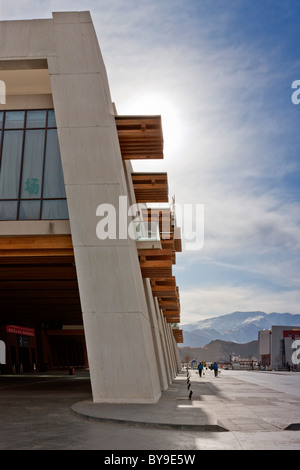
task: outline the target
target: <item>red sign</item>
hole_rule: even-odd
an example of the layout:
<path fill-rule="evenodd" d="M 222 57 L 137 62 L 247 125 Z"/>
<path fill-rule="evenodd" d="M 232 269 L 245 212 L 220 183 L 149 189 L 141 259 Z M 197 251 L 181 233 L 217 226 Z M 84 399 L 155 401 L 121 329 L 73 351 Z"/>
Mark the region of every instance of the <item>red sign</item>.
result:
<path fill-rule="evenodd" d="M 7 325 L 6 328 L 6 332 L 9 333 L 17 334 L 21 335 L 34 337 L 35 335 L 35 331 L 33 328 L 29 328 L 20 326 L 11 325 Z"/>
<path fill-rule="evenodd" d="M 293 339 L 293 340 L 300 337 L 300 329 L 294 329 L 290 330 L 284 330 L 283 332 L 283 336 L 284 338 L 289 337 Z"/>

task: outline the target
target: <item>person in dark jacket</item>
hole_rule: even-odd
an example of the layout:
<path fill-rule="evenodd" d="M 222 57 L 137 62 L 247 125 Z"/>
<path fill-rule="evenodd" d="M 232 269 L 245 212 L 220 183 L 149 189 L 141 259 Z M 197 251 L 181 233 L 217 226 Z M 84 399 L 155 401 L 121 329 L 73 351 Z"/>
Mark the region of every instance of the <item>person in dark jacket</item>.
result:
<path fill-rule="evenodd" d="M 199 362 L 198 366 L 199 376 L 201 377 L 202 376 L 203 366 L 202 362 Z"/>
<path fill-rule="evenodd" d="M 218 364 L 215 362 L 214 361 L 213 368 L 215 377 L 219 376 L 218 375 Z"/>

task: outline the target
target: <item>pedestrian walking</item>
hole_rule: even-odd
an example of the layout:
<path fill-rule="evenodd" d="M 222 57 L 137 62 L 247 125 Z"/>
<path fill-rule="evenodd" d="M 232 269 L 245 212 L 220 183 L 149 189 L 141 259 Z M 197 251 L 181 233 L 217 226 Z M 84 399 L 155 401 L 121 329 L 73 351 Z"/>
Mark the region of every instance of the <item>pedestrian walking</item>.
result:
<path fill-rule="evenodd" d="M 202 362 L 199 362 L 198 366 L 199 376 L 201 377 L 202 376 L 203 366 Z"/>
<path fill-rule="evenodd" d="M 218 375 L 218 364 L 215 362 L 214 361 L 213 368 L 215 377 L 219 376 Z"/>

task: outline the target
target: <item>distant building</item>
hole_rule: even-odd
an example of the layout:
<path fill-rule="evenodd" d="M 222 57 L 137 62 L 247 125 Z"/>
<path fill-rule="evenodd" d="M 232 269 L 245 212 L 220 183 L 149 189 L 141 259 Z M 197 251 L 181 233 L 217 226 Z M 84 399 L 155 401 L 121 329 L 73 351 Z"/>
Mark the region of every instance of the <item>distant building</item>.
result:
<path fill-rule="evenodd" d="M 269 367 L 275 370 L 293 370 L 300 371 L 300 357 L 298 360 L 297 349 L 299 349 L 300 341 L 300 326 L 272 326 L 272 330 L 261 330 L 258 334 L 258 351 L 259 361 L 262 367 Z"/>
<path fill-rule="evenodd" d="M 258 332 L 258 359 L 262 367 L 269 367 L 271 362 L 271 330 L 267 330 L 265 329 Z"/>

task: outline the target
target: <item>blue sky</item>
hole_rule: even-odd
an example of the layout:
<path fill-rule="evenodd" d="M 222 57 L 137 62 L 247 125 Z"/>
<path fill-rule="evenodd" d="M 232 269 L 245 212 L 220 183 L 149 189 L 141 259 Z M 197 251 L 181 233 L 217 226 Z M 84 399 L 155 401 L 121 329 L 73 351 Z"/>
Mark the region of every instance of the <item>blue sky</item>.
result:
<path fill-rule="evenodd" d="M 134 163 L 135 170 L 168 171 L 170 196 L 175 195 L 177 204 L 203 204 L 205 216 L 205 240 L 202 250 L 179 253 L 174 271 L 181 293 L 181 322 L 186 323 L 239 310 L 255 310 L 300 313 L 300 107 L 291 103 L 292 82 L 300 79 L 300 0 L 153 0 L 111 0 L 61 1 L 15 0 L 11 2 L 0 1 L 1 19 L 51 18 L 51 11 L 90 10 L 109 77 L 112 98 L 120 114 L 161 114 L 165 141 L 165 160 Z"/>

